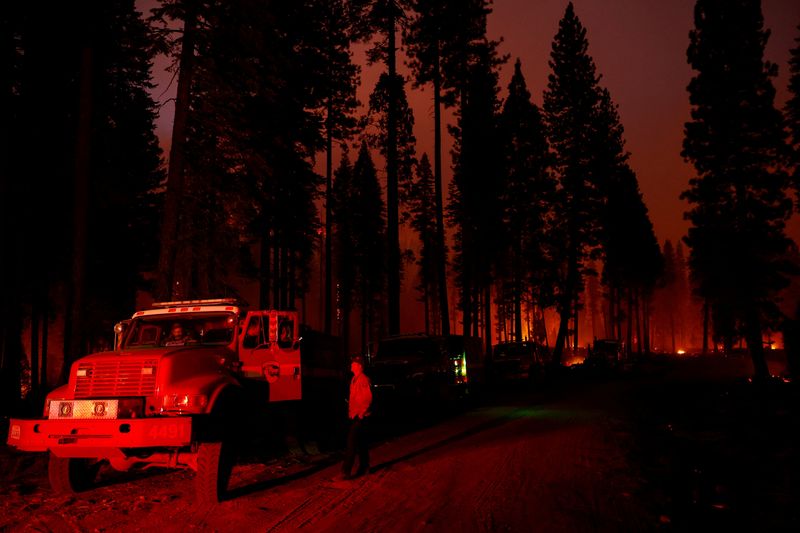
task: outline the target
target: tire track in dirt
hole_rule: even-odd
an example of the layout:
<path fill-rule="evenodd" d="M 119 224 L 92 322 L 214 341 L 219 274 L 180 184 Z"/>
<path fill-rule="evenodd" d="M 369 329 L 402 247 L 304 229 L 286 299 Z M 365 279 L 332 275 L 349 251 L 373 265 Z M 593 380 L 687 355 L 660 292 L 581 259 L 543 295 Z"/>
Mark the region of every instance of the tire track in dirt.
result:
<path fill-rule="evenodd" d="M 278 533 L 282 531 L 292 531 L 312 526 L 322 518 L 334 512 L 340 514 L 356 507 L 367 495 L 371 486 L 381 482 L 388 472 L 383 471 L 378 473 L 348 481 L 325 481 L 318 485 L 314 494 L 292 509 L 277 521 L 266 529 L 266 531 Z"/>
<path fill-rule="evenodd" d="M 457 527 L 462 521 L 473 525 L 478 519 L 472 495 L 495 490 L 485 484 L 493 480 L 492 471 L 498 469 L 494 462 L 500 457 L 507 469 L 512 458 L 503 452 L 497 432 L 500 428 L 520 417 L 524 410 L 507 407 L 478 410 L 416 434 L 413 439 L 401 439 L 378 448 L 375 454 L 379 461 L 379 472 L 386 472 L 383 479 L 375 478 L 367 487 L 371 492 L 361 499 L 368 510 L 370 519 L 346 507 L 332 509 L 318 525 L 323 530 L 339 530 L 345 523 L 355 530 L 378 531 L 386 530 L 399 531 L 427 528 Z M 498 453 L 489 453 L 490 461 L 485 460 L 484 440 L 492 443 Z M 470 498 L 459 499 L 465 492 Z"/>

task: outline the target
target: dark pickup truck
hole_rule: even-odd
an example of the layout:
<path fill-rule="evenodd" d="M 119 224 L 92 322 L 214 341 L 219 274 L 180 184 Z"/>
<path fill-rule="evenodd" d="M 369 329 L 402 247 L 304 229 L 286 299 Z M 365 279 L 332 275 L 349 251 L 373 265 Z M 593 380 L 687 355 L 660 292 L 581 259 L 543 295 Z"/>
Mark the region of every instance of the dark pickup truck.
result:
<path fill-rule="evenodd" d="M 460 336 L 401 335 L 385 338 L 379 343 L 376 355 L 372 358 L 368 371 L 375 391 L 381 398 L 408 399 L 443 401 L 464 396 L 472 389 L 484 381 L 484 354 L 480 339 Z"/>
<path fill-rule="evenodd" d="M 534 342 L 525 341 L 521 342 L 508 342 L 495 345 L 487 365 L 489 374 L 493 381 L 500 382 L 511 380 L 526 380 L 537 381 L 543 378 L 545 364 L 547 360 L 547 352 L 546 348 Z"/>
<path fill-rule="evenodd" d="M 615 339 L 597 339 L 590 345 L 584 365 L 589 367 L 605 369 L 615 369 L 621 364 L 622 360 L 623 351 L 621 342 Z"/>

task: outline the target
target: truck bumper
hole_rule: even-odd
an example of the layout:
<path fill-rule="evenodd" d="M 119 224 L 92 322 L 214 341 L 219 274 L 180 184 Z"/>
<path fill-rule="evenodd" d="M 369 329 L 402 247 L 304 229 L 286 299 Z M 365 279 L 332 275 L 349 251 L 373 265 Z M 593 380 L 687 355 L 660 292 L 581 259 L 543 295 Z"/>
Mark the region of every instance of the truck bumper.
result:
<path fill-rule="evenodd" d="M 30 420 L 10 419 L 7 444 L 22 451 L 33 452 L 51 451 L 54 455 L 65 457 L 109 456 L 109 449 L 165 447 L 183 447 L 192 443 L 192 419 L 188 417 L 99 420 L 73 419 L 67 420 Z"/>

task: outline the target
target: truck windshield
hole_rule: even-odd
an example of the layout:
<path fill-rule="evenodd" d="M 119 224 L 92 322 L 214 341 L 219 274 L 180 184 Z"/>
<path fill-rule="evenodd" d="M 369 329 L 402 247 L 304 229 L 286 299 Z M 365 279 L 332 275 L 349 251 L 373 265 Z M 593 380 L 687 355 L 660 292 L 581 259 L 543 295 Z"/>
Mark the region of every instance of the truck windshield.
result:
<path fill-rule="evenodd" d="M 132 321 L 125 337 L 123 348 L 150 348 L 164 346 L 202 345 L 228 345 L 233 339 L 237 317 L 231 313 L 193 313 L 176 315 L 157 315 L 138 317 Z"/>

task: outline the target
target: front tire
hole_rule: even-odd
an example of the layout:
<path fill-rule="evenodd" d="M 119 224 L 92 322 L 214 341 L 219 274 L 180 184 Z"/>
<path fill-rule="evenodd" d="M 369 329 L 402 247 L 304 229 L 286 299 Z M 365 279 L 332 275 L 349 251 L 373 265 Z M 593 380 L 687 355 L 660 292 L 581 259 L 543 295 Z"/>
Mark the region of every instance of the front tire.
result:
<path fill-rule="evenodd" d="M 233 465 L 232 457 L 227 445 L 220 442 L 200 443 L 197 454 L 197 471 L 195 480 L 197 500 L 200 505 L 214 505 L 220 502 L 226 495 Z"/>
<path fill-rule="evenodd" d="M 63 458 L 55 456 L 51 453 L 49 456 L 48 469 L 48 475 L 51 486 L 55 493 L 64 494 L 72 494 L 82 492 L 90 489 L 93 485 L 100 467 L 100 462 L 93 459 L 75 458 Z"/>

